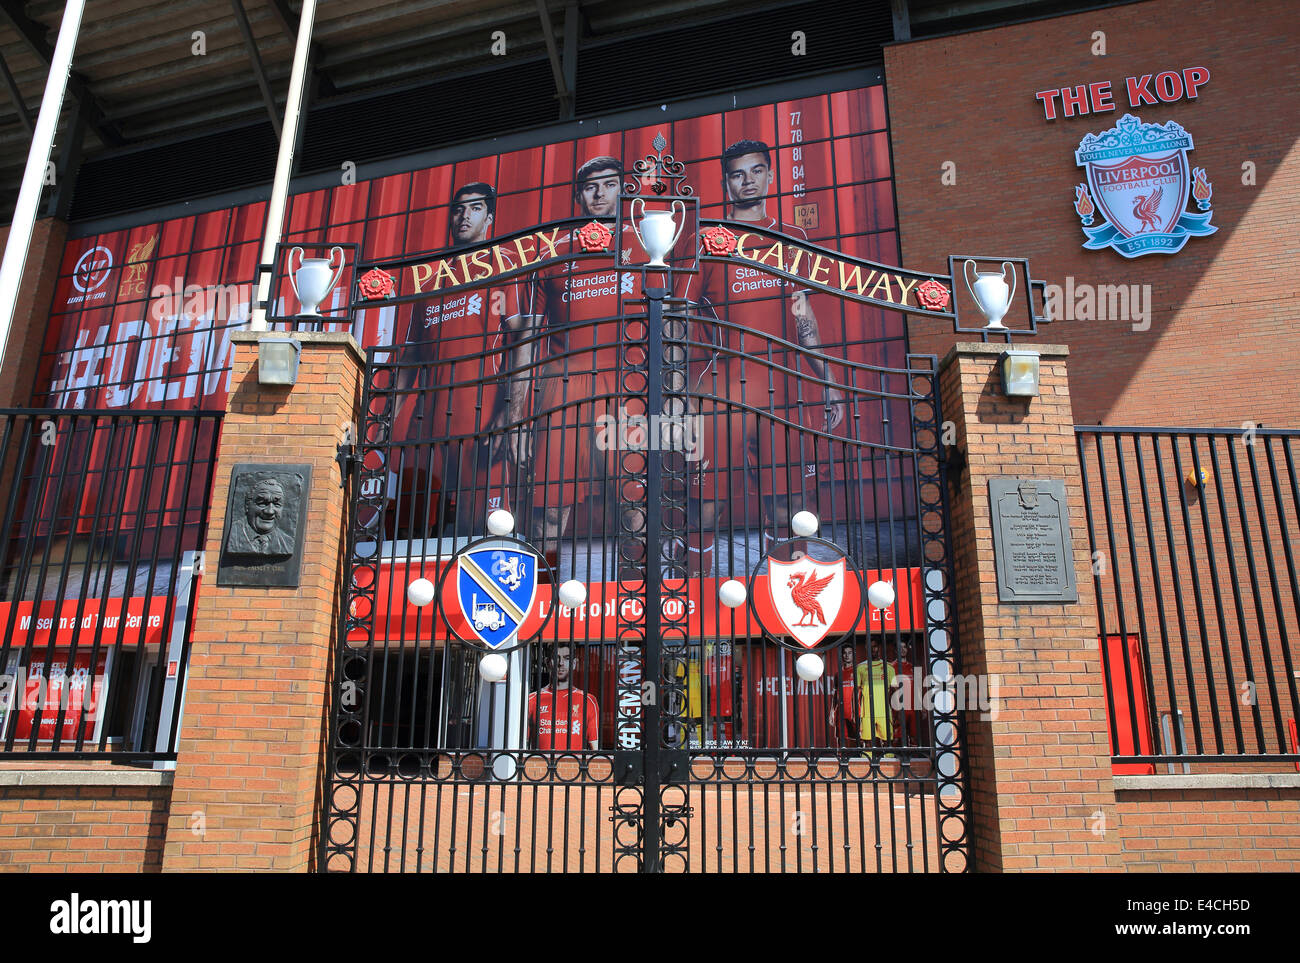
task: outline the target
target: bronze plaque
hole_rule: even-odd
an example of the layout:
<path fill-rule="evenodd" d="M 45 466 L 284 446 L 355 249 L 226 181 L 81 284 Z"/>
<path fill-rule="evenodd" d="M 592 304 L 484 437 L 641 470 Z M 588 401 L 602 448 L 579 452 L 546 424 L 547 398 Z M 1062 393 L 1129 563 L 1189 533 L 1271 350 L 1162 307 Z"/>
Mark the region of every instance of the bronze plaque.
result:
<path fill-rule="evenodd" d="M 217 585 L 274 586 L 297 586 L 299 582 L 307 504 L 311 479 L 311 465 L 253 464 L 235 464 L 232 473 L 217 581 Z"/>
<path fill-rule="evenodd" d="M 1040 479 L 990 478 L 990 497 L 999 600 L 1007 602 L 1049 602 L 1078 601 L 1071 534 L 1063 480 Z"/>

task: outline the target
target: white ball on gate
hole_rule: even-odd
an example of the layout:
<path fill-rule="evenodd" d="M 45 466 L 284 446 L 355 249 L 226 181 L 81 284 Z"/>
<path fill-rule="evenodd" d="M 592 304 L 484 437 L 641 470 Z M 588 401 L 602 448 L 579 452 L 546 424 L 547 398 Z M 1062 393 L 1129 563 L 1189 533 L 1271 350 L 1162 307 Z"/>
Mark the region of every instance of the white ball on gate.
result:
<path fill-rule="evenodd" d="M 819 520 L 815 514 L 806 510 L 801 510 L 791 517 L 790 523 L 791 529 L 795 536 L 802 537 L 811 537 L 817 534 L 819 526 Z"/>
<path fill-rule="evenodd" d="M 417 607 L 422 607 L 429 604 L 433 600 L 435 589 L 433 583 L 428 579 L 421 577 L 408 584 L 407 593 L 408 602 Z"/>
<path fill-rule="evenodd" d="M 720 601 L 724 606 L 734 609 L 744 604 L 747 598 L 747 588 L 742 581 L 735 579 L 730 579 L 720 584 L 718 592 Z"/>
<path fill-rule="evenodd" d="M 822 676 L 824 671 L 824 662 L 821 656 L 815 653 L 805 653 L 796 660 L 796 671 L 800 678 L 808 682 L 814 682 Z"/>
<path fill-rule="evenodd" d="M 487 521 L 487 527 L 490 534 L 498 536 L 505 536 L 511 534 L 515 527 L 515 519 L 510 511 L 503 509 L 496 509 L 489 514 Z"/>
<path fill-rule="evenodd" d="M 558 592 L 558 597 L 561 604 L 572 609 L 576 609 L 586 601 L 587 591 L 585 584 L 576 580 L 568 580 L 560 585 Z"/>
<path fill-rule="evenodd" d="M 493 653 L 483 657 L 479 665 L 479 671 L 482 678 L 489 683 L 503 682 L 508 672 L 508 663 L 504 656 Z"/>
<path fill-rule="evenodd" d="M 892 583 L 884 581 L 875 581 L 868 586 L 868 602 L 877 609 L 886 609 L 894 603 L 896 596 Z"/>

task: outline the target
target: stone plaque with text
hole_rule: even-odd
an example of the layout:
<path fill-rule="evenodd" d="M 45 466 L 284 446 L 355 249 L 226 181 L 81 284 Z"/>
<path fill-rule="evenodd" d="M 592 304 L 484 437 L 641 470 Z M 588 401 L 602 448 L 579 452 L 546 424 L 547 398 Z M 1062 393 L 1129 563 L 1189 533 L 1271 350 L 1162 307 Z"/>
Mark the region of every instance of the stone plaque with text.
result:
<path fill-rule="evenodd" d="M 1056 479 L 990 478 L 990 498 L 999 600 L 1009 602 L 1047 602 L 1078 601 L 1071 535 L 1063 480 Z"/>

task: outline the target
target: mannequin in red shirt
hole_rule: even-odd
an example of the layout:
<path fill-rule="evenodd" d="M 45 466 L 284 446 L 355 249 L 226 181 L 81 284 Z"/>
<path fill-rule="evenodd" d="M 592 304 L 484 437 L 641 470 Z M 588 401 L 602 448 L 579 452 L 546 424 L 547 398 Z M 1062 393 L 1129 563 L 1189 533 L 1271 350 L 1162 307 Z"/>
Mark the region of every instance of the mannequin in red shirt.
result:
<path fill-rule="evenodd" d="M 536 734 L 536 749 L 543 750 L 575 751 L 587 748 L 594 750 L 599 749 L 599 709 L 594 696 L 571 685 L 573 649 L 569 643 L 561 642 L 556 646 L 554 683 L 529 696 L 528 703 L 529 729 Z"/>

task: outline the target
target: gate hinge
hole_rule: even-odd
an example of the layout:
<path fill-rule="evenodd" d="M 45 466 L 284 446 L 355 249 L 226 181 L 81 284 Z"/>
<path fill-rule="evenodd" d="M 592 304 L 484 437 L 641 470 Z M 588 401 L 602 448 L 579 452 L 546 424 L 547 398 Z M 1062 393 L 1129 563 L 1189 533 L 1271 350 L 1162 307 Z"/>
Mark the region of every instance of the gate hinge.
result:
<path fill-rule="evenodd" d="M 684 749 L 673 750 L 669 749 L 662 749 L 660 755 L 660 784 L 684 784 L 688 781 L 689 773 L 689 758 L 688 751 Z"/>
<path fill-rule="evenodd" d="M 337 447 L 336 460 L 340 469 L 340 487 L 346 487 L 347 482 L 351 475 L 352 469 L 357 459 L 355 447 L 351 442 L 343 442 Z"/>
<path fill-rule="evenodd" d="M 613 756 L 615 784 L 623 786 L 640 785 L 644 783 L 643 757 L 640 751 L 630 751 L 616 750 Z"/>

